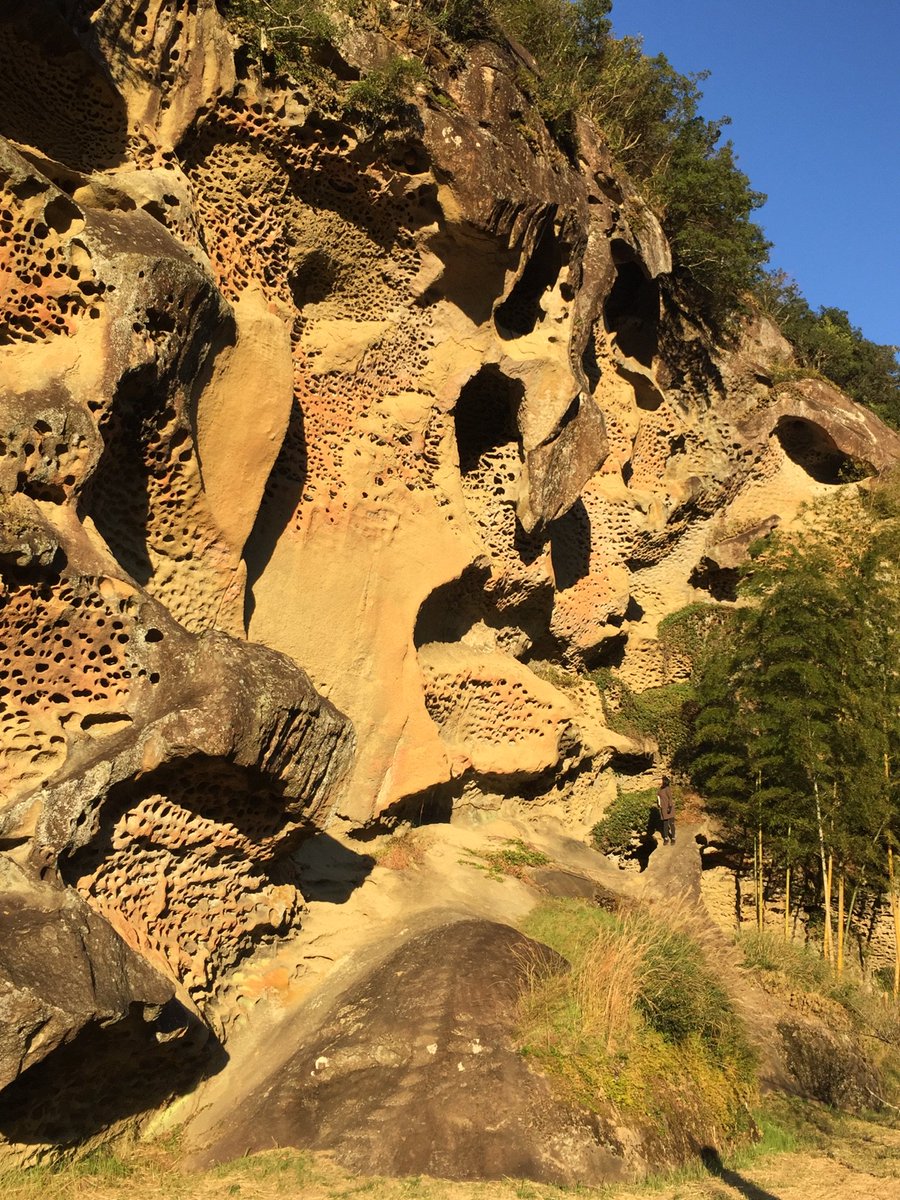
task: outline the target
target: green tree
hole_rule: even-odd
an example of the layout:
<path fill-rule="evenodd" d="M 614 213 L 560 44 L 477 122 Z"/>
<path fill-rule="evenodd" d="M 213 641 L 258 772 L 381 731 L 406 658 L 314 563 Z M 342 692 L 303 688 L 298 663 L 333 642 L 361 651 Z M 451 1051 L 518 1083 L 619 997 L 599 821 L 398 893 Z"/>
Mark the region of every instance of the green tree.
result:
<path fill-rule="evenodd" d="M 698 665 L 698 706 L 688 758 L 692 777 L 740 843 L 748 848 L 752 840 L 760 873 L 765 853 L 781 861 L 786 873 L 796 865 L 816 865 L 825 917 L 825 950 L 841 970 L 844 940 L 860 889 L 883 890 L 886 885 L 884 845 L 897 823 L 895 770 L 898 736 L 898 662 L 900 505 L 894 484 L 809 512 L 801 535 L 771 539 L 753 558 L 742 588 L 745 602 L 705 645 Z M 837 937 L 833 944 L 832 883 L 837 884 Z M 757 874 L 757 903 L 761 906 L 761 877 Z"/>

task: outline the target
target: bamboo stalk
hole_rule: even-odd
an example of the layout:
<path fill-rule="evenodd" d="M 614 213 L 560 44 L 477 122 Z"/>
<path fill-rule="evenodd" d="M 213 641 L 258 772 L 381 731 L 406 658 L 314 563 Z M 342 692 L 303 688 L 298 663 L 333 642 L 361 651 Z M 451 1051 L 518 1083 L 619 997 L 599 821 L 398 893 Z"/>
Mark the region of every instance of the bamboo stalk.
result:
<path fill-rule="evenodd" d="M 785 876 L 785 900 L 784 923 L 784 940 L 788 942 L 790 931 L 790 909 L 791 887 L 791 874 L 790 849 L 791 827 L 789 824 L 788 831 L 788 838 L 787 851 L 788 855 Z"/>
<path fill-rule="evenodd" d="M 756 913 L 756 929 L 760 928 L 760 845 L 756 839 L 756 834 L 754 834 L 754 906 Z"/>
<path fill-rule="evenodd" d="M 865 880 L 865 871 L 855 883 L 847 912 L 845 922 L 845 941 L 849 942 L 851 934 L 852 925 L 856 904 L 860 891 L 862 885 Z"/>
<path fill-rule="evenodd" d="M 832 897 L 834 893 L 834 854 L 828 854 L 828 868 L 826 884 L 826 932 L 824 932 L 824 939 L 827 943 L 826 956 L 829 962 L 834 962 L 834 926 L 832 922 Z"/>
<path fill-rule="evenodd" d="M 831 922 L 829 876 L 825 850 L 824 833 L 820 795 L 817 778 L 813 782 L 815 800 L 818 832 L 820 863 L 821 867 L 824 896 L 825 925 L 823 933 L 823 953 L 826 960 L 830 962 Z"/>
<path fill-rule="evenodd" d="M 888 845 L 888 854 L 889 882 L 895 941 L 895 954 L 893 992 L 894 1000 L 900 999 L 900 904 L 898 900 L 895 878 L 892 846 Z"/>

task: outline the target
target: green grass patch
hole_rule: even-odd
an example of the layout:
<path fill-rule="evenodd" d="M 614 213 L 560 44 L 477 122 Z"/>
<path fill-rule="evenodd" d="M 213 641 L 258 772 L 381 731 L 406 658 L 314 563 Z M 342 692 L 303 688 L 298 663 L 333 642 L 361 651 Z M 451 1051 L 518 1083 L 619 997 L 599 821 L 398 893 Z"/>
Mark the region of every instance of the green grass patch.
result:
<path fill-rule="evenodd" d="M 528 935 L 551 946 L 570 961 L 572 971 L 533 977 L 521 1010 L 522 1052 L 538 1061 L 571 1100 L 597 1112 L 608 1112 L 611 1105 L 624 1120 L 651 1130 L 671 1152 L 694 1141 L 717 1139 L 722 1149 L 748 1139 L 755 1131 L 749 1107 L 755 1096 L 757 1064 L 728 997 L 706 964 L 701 949 L 688 933 L 644 912 L 611 914 L 580 901 L 551 901 L 534 910 L 522 927 Z"/>
<path fill-rule="evenodd" d="M 765 931 L 754 930 L 740 933 L 737 940 L 746 967 L 759 971 L 784 974 L 793 983 L 810 992 L 826 992 L 831 990 L 834 980 L 830 967 L 819 954 L 808 946 L 785 939 L 780 935 Z"/>
<path fill-rule="evenodd" d="M 550 864 L 550 858 L 531 844 L 519 839 L 507 839 L 502 848 L 488 852 L 469 850 L 470 858 L 463 860 L 465 864 L 487 872 L 494 878 L 501 880 L 507 876 L 523 878 L 529 868 Z"/>
<path fill-rule="evenodd" d="M 86 1177 L 113 1180 L 129 1178 L 134 1172 L 134 1166 L 126 1159 L 119 1156 L 107 1145 L 92 1150 L 74 1162 L 68 1169 L 69 1173 L 76 1177 Z"/>
<path fill-rule="evenodd" d="M 265 1180 L 274 1178 L 295 1184 L 308 1184 L 313 1182 L 316 1176 L 311 1157 L 307 1152 L 291 1149 L 280 1149 L 253 1154 L 227 1162 L 214 1168 L 212 1174 L 220 1178 L 238 1175 L 247 1180 Z"/>
<path fill-rule="evenodd" d="M 599 930 L 608 925 L 608 914 L 580 899 L 572 898 L 559 898 L 539 905 L 525 919 L 521 927 L 528 936 L 554 949 L 575 967 L 579 966 L 590 945 L 595 939 Z"/>

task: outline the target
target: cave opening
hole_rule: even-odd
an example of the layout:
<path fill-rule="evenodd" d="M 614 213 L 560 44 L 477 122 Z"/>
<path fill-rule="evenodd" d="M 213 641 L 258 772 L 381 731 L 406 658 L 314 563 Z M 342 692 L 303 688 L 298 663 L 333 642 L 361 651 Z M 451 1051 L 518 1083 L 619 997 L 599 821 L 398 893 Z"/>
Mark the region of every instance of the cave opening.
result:
<path fill-rule="evenodd" d="M 339 266 L 326 251 L 316 248 L 305 254 L 292 264 L 287 276 L 287 281 L 295 304 L 299 310 L 307 304 L 319 303 L 328 298 L 338 285 Z"/>
<path fill-rule="evenodd" d="M 490 451 L 514 442 L 520 445 L 521 441 L 517 421 L 519 408 L 524 396 L 524 385 L 519 381 L 510 379 L 493 363 L 481 368 L 462 388 L 455 409 L 454 419 L 460 469 L 462 476 L 472 473 L 477 468 L 483 455 Z"/>
<path fill-rule="evenodd" d="M 494 315 L 496 329 L 501 338 L 509 340 L 525 336 L 533 331 L 544 315 L 540 302 L 544 294 L 555 286 L 564 264 L 563 249 L 555 233 L 552 218 L 546 224 L 521 275 L 506 298 L 496 309 Z"/>
<path fill-rule="evenodd" d="M 616 278 L 604 305 L 604 318 L 607 330 L 614 335 L 622 353 L 649 368 L 658 352 L 660 297 L 658 284 L 647 275 L 630 246 L 618 239 L 612 242 L 613 257 L 616 268 Z"/>
<path fill-rule="evenodd" d="M 437 642 L 456 642 L 461 640 L 473 625 L 487 617 L 489 607 L 485 595 L 485 587 L 490 574 L 489 567 L 482 565 L 469 565 L 457 578 L 435 588 L 422 603 L 419 609 L 414 630 L 414 645 L 418 649 L 427 644 Z"/>
<path fill-rule="evenodd" d="M 563 591 L 572 587 L 590 572 L 591 530 L 590 517 L 580 497 L 565 514 L 553 522 L 549 526 L 551 563 L 557 591 Z"/>
<path fill-rule="evenodd" d="M 854 458 L 841 450 L 827 431 L 812 421 L 798 417 L 785 417 L 780 420 L 775 428 L 774 433 L 786 455 L 818 483 L 837 485 L 857 481 L 875 474 L 875 469 L 870 463 Z"/>

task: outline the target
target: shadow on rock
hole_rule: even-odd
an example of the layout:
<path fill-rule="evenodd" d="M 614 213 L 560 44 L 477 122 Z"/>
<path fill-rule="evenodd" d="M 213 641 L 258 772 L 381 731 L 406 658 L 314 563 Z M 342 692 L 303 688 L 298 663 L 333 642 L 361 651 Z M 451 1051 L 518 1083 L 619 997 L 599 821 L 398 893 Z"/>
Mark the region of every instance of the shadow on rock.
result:
<path fill-rule="evenodd" d="M 0 1093 L 0 1136 L 12 1144 L 69 1146 L 79 1144 L 128 1118 L 150 1111 L 196 1087 L 201 1080 L 221 1070 L 228 1058 L 219 1041 L 200 1020 L 173 999 L 162 1008 L 155 1020 L 145 1020 L 134 1005 L 129 1017 L 107 1028 L 95 1021 L 83 1028 L 76 1037 L 21 1074 Z"/>
<path fill-rule="evenodd" d="M 348 848 L 326 833 L 320 833 L 307 839 L 293 855 L 293 859 L 299 879 L 299 886 L 305 900 L 343 904 L 366 879 L 375 865 L 375 859 L 367 854 L 360 854 Z"/>
<path fill-rule="evenodd" d="M 662 834 L 662 823 L 658 809 L 655 805 L 648 808 L 646 821 L 643 830 L 635 832 L 625 857 L 632 859 L 638 863 L 640 872 L 646 871 L 652 855 L 659 847 Z"/>

